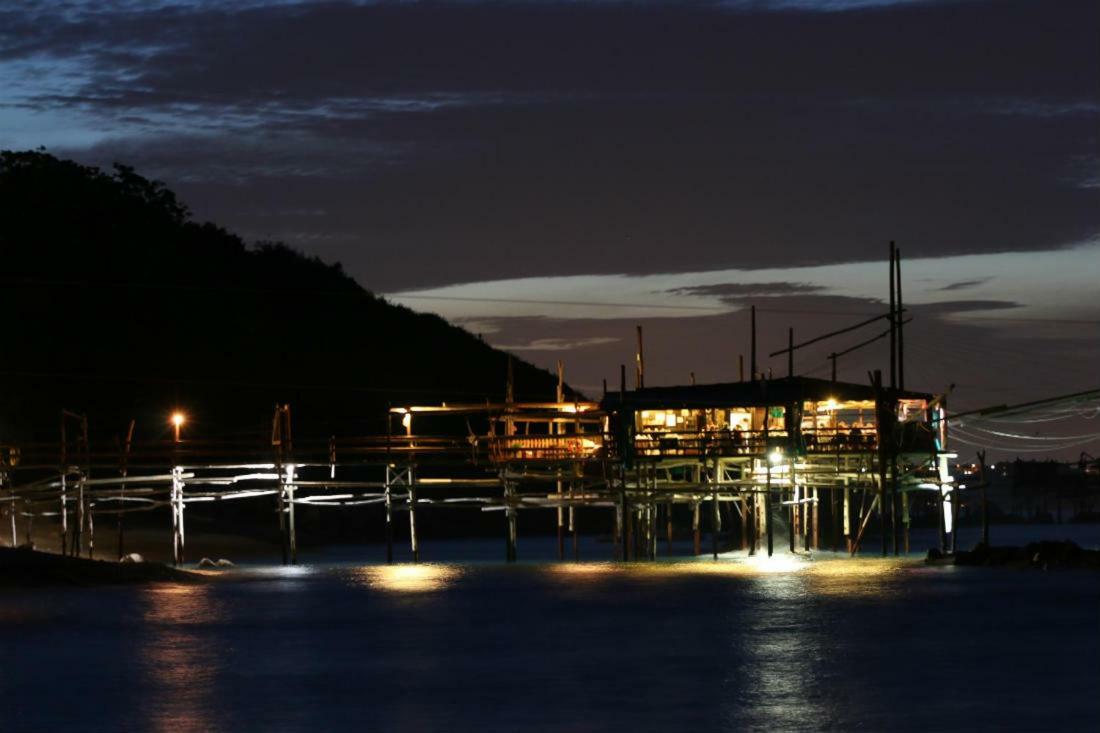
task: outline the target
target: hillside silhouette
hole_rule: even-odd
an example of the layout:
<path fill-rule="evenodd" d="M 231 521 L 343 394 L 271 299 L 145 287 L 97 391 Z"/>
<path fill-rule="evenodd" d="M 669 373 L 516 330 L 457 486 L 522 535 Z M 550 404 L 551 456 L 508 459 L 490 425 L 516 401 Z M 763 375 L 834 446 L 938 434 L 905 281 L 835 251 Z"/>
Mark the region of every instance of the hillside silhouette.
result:
<path fill-rule="evenodd" d="M 296 434 L 321 437 L 383 431 L 386 405 L 503 399 L 508 356 L 438 317 L 395 306 L 363 289 L 336 264 L 327 264 L 276 242 L 251 245 L 215 224 L 196 222 L 170 189 L 119 164 L 110 172 L 35 152 L 0 152 L 0 311 L 4 317 L 0 354 L 0 440 L 56 439 L 61 407 L 88 414 L 92 433 L 101 437 L 122 433 L 131 418 L 137 420 L 137 437 L 154 439 L 168 436 L 167 413 L 178 405 L 192 416 L 187 429 L 196 437 L 261 435 L 270 430 L 272 405 L 277 401 L 292 404 Z M 517 399 L 553 399 L 556 379 L 550 374 L 516 358 L 514 365 Z"/>

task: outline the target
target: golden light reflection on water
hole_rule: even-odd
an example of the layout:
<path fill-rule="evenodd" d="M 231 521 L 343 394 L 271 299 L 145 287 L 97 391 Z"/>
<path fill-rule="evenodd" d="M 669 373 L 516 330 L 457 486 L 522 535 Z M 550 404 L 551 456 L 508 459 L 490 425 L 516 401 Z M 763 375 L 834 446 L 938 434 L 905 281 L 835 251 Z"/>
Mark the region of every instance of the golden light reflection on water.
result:
<path fill-rule="evenodd" d="M 372 588 L 394 593 L 422 593 L 442 590 L 457 580 L 463 571 L 459 567 L 451 565 L 423 564 L 399 565 L 373 566 L 360 568 L 355 571 L 356 577 Z"/>
<path fill-rule="evenodd" d="M 151 586 L 144 591 L 143 597 L 147 604 L 144 617 L 147 622 L 177 624 L 204 624 L 217 619 L 220 614 L 220 607 L 213 598 L 211 587 L 203 583 L 167 585 Z"/>
<path fill-rule="evenodd" d="M 143 600 L 148 604 L 144 614 L 147 635 L 142 644 L 143 658 L 141 662 L 154 689 L 154 705 L 148 712 L 148 729 L 169 732 L 209 731 L 215 728 L 215 722 L 210 715 L 222 662 L 220 650 L 205 642 L 201 634 L 203 627 L 222 618 L 222 609 L 209 584 L 197 583 L 185 585 L 158 585 L 144 589 Z"/>
<path fill-rule="evenodd" d="M 636 577 L 653 579 L 698 576 L 715 576 L 745 579 L 775 577 L 796 577 L 806 592 L 830 595 L 882 595 L 896 592 L 896 585 L 888 581 L 905 569 L 920 566 L 920 561 L 895 558 L 835 557 L 812 559 L 806 556 L 783 553 L 768 557 L 764 555 L 713 560 L 703 559 L 650 563 L 566 563 L 543 566 L 549 576 L 570 584 L 589 584 L 613 577 Z"/>

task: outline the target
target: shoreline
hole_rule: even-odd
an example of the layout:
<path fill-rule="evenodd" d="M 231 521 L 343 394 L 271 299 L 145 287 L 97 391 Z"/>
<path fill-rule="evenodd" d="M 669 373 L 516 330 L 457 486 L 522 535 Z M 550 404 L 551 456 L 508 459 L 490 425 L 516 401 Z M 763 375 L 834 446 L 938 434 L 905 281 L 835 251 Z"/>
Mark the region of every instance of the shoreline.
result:
<path fill-rule="evenodd" d="M 181 583 L 202 582 L 209 577 L 204 574 L 170 567 L 161 563 L 147 562 L 124 563 L 65 556 L 26 548 L 0 547 L 0 589 L 54 586 L 92 586 L 171 582 Z"/>

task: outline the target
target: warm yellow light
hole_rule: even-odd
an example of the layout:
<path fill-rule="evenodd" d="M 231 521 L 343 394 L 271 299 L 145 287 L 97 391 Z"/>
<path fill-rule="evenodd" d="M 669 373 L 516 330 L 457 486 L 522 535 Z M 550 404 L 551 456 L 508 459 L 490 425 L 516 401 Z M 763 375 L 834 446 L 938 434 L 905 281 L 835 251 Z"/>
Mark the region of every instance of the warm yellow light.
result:
<path fill-rule="evenodd" d="M 769 454 L 769 459 L 770 463 L 774 465 L 779 463 L 783 461 L 783 456 L 782 452 L 777 449 Z"/>
<path fill-rule="evenodd" d="M 170 420 L 173 425 L 178 428 L 183 425 L 186 421 L 186 416 L 181 412 L 177 411 L 172 414 Z"/>
<path fill-rule="evenodd" d="M 411 414 L 407 412 L 403 415 L 401 422 L 402 426 L 408 429 L 411 425 Z"/>
<path fill-rule="evenodd" d="M 826 409 L 831 410 L 835 410 L 837 407 L 837 401 L 831 398 L 826 401 Z"/>
<path fill-rule="evenodd" d="M 364 567 L 356 571 L 357 575 L 366 581 L 368 585 L 379 590 L 400 593 L 421 593 L 441 590 L 450 584 L 463 573 L 459 568 L 452 566 L 425 564 L 416 565 L 397 565 Z"/>

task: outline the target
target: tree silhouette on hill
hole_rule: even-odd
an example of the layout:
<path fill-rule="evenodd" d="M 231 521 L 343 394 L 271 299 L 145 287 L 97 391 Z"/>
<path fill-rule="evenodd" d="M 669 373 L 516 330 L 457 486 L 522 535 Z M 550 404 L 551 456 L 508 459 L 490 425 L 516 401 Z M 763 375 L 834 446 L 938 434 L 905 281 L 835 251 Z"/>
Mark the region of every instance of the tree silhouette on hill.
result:
<path fill-rule="evenodd" d="M 504 396 L 507 355 L 436 316 L 393 305 L 363 289 L 336 264 L 328 264 L 276 242 L 251 245 L 215 224 L 196 222 L 170 189 L 119 164 L 110 173 L 38 151 L 0 153 L 0 310 L 4 320 L 0 367 L 0 440 L 56 438 L 58 410 L 63 407 L 87 413 L 95 431 L 117 434 L 132 417 L 150 432 L 167 431 L 166 414 L 178 404 L 196 416 L 193 430 L 211 437 L 226 432 L 261 434 L 270 428 L 270 409 L 276 400 L 294 405 L 296 430 L 344 434 L 382 431 L 386 404 L 498 400 Z M 554 376 L 525 362 L 515 360 L 517 398 L 548 399 L 554 395 Z"/>

